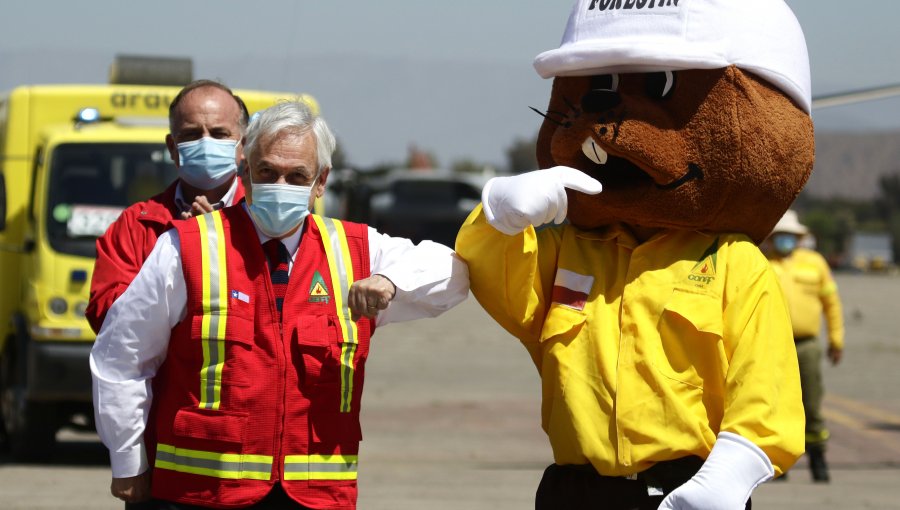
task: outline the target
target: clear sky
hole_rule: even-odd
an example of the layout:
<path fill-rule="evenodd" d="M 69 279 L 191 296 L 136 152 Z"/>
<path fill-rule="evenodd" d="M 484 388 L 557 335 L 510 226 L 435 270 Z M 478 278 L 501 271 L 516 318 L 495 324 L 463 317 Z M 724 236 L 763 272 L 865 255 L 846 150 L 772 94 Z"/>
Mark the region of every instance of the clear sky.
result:
<path fill-rule="evenodd" d="M 544 107 L 551 83 L 538 77 L 530 65 L 535 55 L 558 45 L 571 3 L 545 0 L 499 1 L 495 0 L 338 2 L 290 0 L 236 1 L 232 0 L 156 1 L 87 0 L 72 2 L 32 0 L 7 3 L 0 19 L 0 91 L 27 83 L 104 82 L 114 54 L 184 55 L 194 59 L 195 77 L 219 78 L 232 87 L 306 92 L 316 96 L 352 163 L 365 166 L 387 161 L 403 161 L 410 143 L 435 154 L 442 165 L 462 158 L 505 165 L 504 151 L 518 137 L 534 136 L 541 120 L 527 106 Z M 814 95 L 900 83 L 900 48 L 893 34 L 900 14 L 899 3 L 880 0 L 789 0 L 806 34 L 810 52 Z M 900 97 L 813 112 L 818 129 L 900 129 Z"/>

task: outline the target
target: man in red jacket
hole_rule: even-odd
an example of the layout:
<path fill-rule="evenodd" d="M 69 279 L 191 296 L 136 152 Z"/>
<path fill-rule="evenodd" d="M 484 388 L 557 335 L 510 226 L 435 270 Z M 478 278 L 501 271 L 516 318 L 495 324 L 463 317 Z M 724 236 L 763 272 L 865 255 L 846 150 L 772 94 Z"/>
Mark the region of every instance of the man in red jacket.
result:
<path fill-rule="evenodd" d="M 178 171 L 179 178 L 164 191 L 146 201 L 128 207 L 97 241 L 97 253 L 86 316 L 95 333 L 99 331 L 111 305 L 124 292 L 138 272 L 161 234 L 171 227 L 173 220 L 185 219 L 237 203 L 244 197 L 242 182 L 237 177 L 237 169 L 244 157 L 241 140 L 248 121 L 248 111 L 242 100 L 223 84 L 209 80 L 197 80 L 185 86 L 171 103 L 169 110 L 170 133 L 166 136 L 166 144 Z"/>

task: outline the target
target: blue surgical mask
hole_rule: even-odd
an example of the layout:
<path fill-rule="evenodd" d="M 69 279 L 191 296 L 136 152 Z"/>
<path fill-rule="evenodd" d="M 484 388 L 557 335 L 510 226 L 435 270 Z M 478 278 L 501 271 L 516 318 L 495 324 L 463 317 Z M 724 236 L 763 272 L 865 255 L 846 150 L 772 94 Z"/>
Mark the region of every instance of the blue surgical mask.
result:
<path fill-rule="evenodd" d="M 179 177 L 191 186 L 203 190 L 212 190 L 226 183 L 235 176 L 237 171 L 236 158 L 237 140 L 227 139 L 222 140 L 205 137 L 200 139 L 178 144 L 177 149 L 179 156 Z"/>
<path fill-rule="evenodd" d="M 798 237 L 792 234 L 779 233 L 772 235 L 773 246 L 776 252 L 783 256 L 791 254 L 798 246 Z"/>
<path fill-rule="evenodd" d="M 257 227 L 266 235 L 273 238 L 280 238 L 302 223 L 309 213 L 309 204 L 313 186 L 301 186 L 286 184 L 269 184 L 255 183 L 251 181 L 252 203 L 249 204 L 248 209 Z"/>

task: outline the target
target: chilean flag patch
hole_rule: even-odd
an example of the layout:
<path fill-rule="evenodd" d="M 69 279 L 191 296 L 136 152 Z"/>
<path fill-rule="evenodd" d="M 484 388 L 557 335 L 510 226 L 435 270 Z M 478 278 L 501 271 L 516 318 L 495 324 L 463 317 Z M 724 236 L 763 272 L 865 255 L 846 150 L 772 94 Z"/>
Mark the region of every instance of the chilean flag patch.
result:
<path fill-rule="evenodd" d="M 558 269 L 555 280 L 552 295 L 552 301 L 554 302 L 580 311 L 584 309 L 588 297 L 594 282 L 594 277 L 589 275 L 584 275 L 563 269 Z"/>
<path fill-rule="evenodd" d="M 245 303 L 249 303 L 250 299 L 249 295 L 246 294 L 237 290 L 231 290 L 231 298 L 236 299 Z"/>

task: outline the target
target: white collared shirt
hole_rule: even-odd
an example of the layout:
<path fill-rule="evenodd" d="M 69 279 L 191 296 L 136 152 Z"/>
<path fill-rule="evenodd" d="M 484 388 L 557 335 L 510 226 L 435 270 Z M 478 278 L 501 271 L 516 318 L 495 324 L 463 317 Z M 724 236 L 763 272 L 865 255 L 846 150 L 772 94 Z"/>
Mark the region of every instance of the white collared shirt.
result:
<path fill-rule="evenodd" d="M 214 210 L 217 210 L 234 205 L 234 196 L 235 198 L 239 178 L 235 177 L 232 182 L 232 185 L 220 201 L 210 204 Z M 184 198 L 183 182 L 180 178 L 176 186 L 174 201 L 179 211 L 184 212 L 190 212 L 193 204 L 193 198 L 189 201 Z"/>
<path fill-rule="evenodd" d="M 101 441 L 110 451 L 112 474 L 115 478 L 135 476 L 149 469 L 143 437 L 152 400 L 151 381 L 164 361 L 172 328 L 186 317 L 187 293 L 183 272 L 178 232 L 173 229 L 160 236 L 137 276 L 110 308 L 90 354 L 96 424 Z M 465 299 L 469 291 L 468 269 L 464 262 L 448 247 L 427 240 L 415 245 L 409 240 L 381 234 L 369 227 L 368 234 L 371 273 L 386 276 L 396 287 L 396 294 L 389 307 L 377 315 L 376 324 L 381 326 L 389 323 L 437 316 Z M 291 256 L 290 271 L 300 240 L 302 227 L 283 240 Z M 261 243 L 271 239 L 256 228 Z"/>

